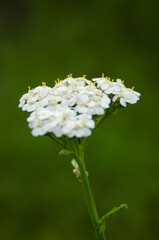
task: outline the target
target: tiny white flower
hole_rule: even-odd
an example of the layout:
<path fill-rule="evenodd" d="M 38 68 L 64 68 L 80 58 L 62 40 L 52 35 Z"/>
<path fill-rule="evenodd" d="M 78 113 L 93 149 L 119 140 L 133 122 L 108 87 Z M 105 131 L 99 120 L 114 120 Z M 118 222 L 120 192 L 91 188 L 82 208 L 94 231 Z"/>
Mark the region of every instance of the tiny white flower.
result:
<path fill-rule="evenodd" d="M 32 130 L 32 135 L 35 136 L 40 136 L 45 135 L 48 131 L 49 133 L 49 130 L 46 124 L 47 122 L 47 120 L 43 121 L 38 119 L 34 120 L 33 122 L 29 122 L 29 126 Z"/>
<path fill-rule="evenodd" d="M 88 104 L 90 100 L 88 95 L 84 94 L 83 96 L 81 93 L 77 96 L 76 100 L 77 106 L 76 104 L 75 110 L 76 112 L 83 113 L 87 113 L 88 111 Z"/>
<path fill-rule="evenodd" d="M 27 119 L 28 123 L 29 122 L 33 121 L 37 119 L 41 120 L 48 119 L 52 116 L 53 116 L 53 112 L 52 112 L 45 108 L 39 107 L 41 108 L 37 108 L 34 112 L 33 111 Z"/>
<path fill-rule="evenodd" d="M 22 108 L 23 111 L 26 111 L 31 112 L 35 110 L 37 106 L 37 99 L 35 96 L 34 98 L 28 99 L 27 103 L 24 104 Z"/>
<path fill-rule="evenodd" d="M 42 96 L 40 97 L 45 97 L 49 95 L 51 90 L 53 90 L 49 87 L 45 86 L 40 86 L 36 87 L 33 91 L 35 93 L 39 95 L 39 97 Z"/>
<path fill-rule="evenodd" d="M 134 95 L 139 98 L 141 95 L 141 94 L 133 90 L 134 88 L 134 86 L 131 90 L 131 88 L 127 88 L 127 92 L 128 91 Z"/>
<path fill-rule="evenodd" d="M 94 96 L 92 99 L 92 100 L 88 105 L 89 109 L 89 113 L 93 115 L 103 115 L 104 113 L 104 109 L 109 108 L 110 100 L 108 96 L 106 95 L 101 96 L 103 97 L 98 96 Z"/>
<path fill-rule="evenodd" d="M 120 103 L 120 104 L 125 107 L 126 107 L 127 103 L 133 104 L 137 102 L 139 99 L 139 93 L 135 92 L 134 94 L 134 91 L 126 88 L 124 88 L 122 89 L 114 95 L 113 99 L 112 99 L 114 103 L 118 98 Z"/>
<path fill-rule="evenodd" d="M 113 91 L 114 89 L 113 94 L 117 92 L 121 92 L 119 91 L 122 90 L 125 88 L 124 81 L 120 80 L 122 79 L 117 79 L 116 82 L 113 83 L 114 87 L 113 85 Z"/>
<path fill-rule="evenodd" d="M 74 136 L 78 138 L 85 137 L 87 137 L 91 135 L 91 130 L 89 129 L 93 129 L 95 127 L 95 123 L 94 120 L 91 119 L 91 115 L 86 114 L 82 114 L 78 116 L 77 117 L 76 123 L 75 121 L 74 124 L 72 131 L 68 134 L 68 137 L 74 137 Z"/>
<path fill-rule="evenodd" d="M 101 87 L 102 91 L 103 89 L 106 94 L 111 94 L 113 92 L 115 84 L 114 82 L 110 81 L 110 79 L 106 78 L 106 79 L 98 83 L 98 87 Z"/>
<path fill-rule="evenodd" d="M 91 95 L 93 91 L 93 94 L 95 90 L 96 92 L 96 86 L 92 83 L 94 82 L 89 81 L 89 85 L 86 86 L 87 93 L 90 95 L 90 93 Z"/>
<path fill-rule="evenodd" d="M 76 120 L 76 119 L 77 118 L 74 117 L 66 119 L 62 122 L 61 127 L 62 134 L 67 136 L 68 135 L 72 132 L 74 124 Z"/>
<path fill-rule="evenodd" d="M 20 98 L 19 102 L 20 102 L 18 107 L 20 107 L 20 108 L 24 106 L 24 104 L 26 104 L 28 100 L 34 97 L 36 95 L 34 93 L 30 92 L 29 92 L 25 94 Z"/>
<path fill-rule="evenodd" d="M 63 86 L 57 87 L 57 85 L 55 85 L 55 86 L 52 90 L 52 94 L 56 96 L 62 97 L 65 93 L 67 90 L 67 86 Z"/>
<path fill-rule="evenodd" d="M 61 104 L 64 106 L 71 106 L 75 105 L 76 101 L 76 99 L 77 93 L 72 93 L 68 91 L 66 91 L 65 95 L 63 97 Z"/>
<path fill-rule="evenodd" d="M 74 123 L 76 118 L 75 119 L 76 113 L 76 112 L 67 107 L 61 107 L 61 109 L 59 112 L 58 110 L 54 112 L 54 115 L 57 116 L 58 120 L 58 124 L 57 124 L 56 128 L 52 129 L 52 131 L 55 135 L 57 137 L 61 137 L 62 135 L 66 135 L 72 130 L 73 126 Z"/>

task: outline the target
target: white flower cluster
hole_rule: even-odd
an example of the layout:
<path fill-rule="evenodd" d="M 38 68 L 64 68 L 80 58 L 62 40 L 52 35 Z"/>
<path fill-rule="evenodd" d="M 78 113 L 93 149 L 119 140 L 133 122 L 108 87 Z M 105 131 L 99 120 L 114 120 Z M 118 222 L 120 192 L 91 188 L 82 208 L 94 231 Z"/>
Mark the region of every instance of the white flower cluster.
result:
<path fill-rule="evenodd" d="M 78 78 L 74 78 L 70 74 L 65 80 L 58 80 L 53 88 L 47 87 L 45 83 L 42 83 L 42 86 L 39 86 L 32 90 L 29 87 L 29 91 L 21 97 L 19 106 L 24 111 L 32 112 L 31 113 L 27 120 L 32 131 L 32 136 L 41 136 L 48 133 L 52 133 L 59 138 L 64 135 L 70 138 L 75 137 L 79 138 L 82 137 L 87 137 L 91 135 L 91 129 L 95 128 L 95 122 L 92 118 L 96 115 L 102 115 L 105 113 L 105 109 L 109 108 L 111 102 L 118 102 L 125 107 L 127 103 L 135 104 L 139 100 L 140 94 L 131 89 L 125 87 L 122 81 L 118 78 L 116 82 L 111 81 L 110 79 L 103 76 L 100 78 L 95 78 L 91 81 L 86 79 L 85 76 Z"/>

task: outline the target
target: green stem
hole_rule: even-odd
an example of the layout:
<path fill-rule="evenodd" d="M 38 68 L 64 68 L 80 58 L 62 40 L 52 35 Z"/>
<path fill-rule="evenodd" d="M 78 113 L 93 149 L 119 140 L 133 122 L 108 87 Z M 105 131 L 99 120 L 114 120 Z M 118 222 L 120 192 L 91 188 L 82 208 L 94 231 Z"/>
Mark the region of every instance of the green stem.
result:
<path fill-rule="evenodd" d="M 93 195 L 91 189 L 86 171 L 86 169 L 84 159 L 84 152 L 82 147 L 80 146 L 79 145 L 79 150 L 76 154 L 77 159 L 80 171 L 81 179 L 82 184 L 84 192 L 88 207 L 89 211 L 97 237 L 98 240 L 105 240 L 105 233 L 104 235 L 105 227 L 105 223 L 104 223 L 99 219 L 97 211 L 94 200 Z"/>

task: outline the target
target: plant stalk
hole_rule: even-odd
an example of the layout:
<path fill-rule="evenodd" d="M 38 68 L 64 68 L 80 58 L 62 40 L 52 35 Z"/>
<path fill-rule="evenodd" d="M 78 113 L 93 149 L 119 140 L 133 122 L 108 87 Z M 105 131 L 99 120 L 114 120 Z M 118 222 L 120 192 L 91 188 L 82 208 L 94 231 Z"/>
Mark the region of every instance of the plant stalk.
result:
<path fill-rule="evenodd" d="M 78 154 L 76 154 L 77 159 L 79 167 L 81 178 L 82 185 L 83 187 L 84 193 L 86 200 L 88 208 L 93 224 L 97 237 L 98 240 L 106 240 L 104 232 L 105 230 L 105 223 L 102 222 L 99 218 L 95 204 L 93 196 L 90 185 L 86 171 L 86 169 L 84 159 L 84 151 L 82 147 L 80 145 L 79 148 Z"/>

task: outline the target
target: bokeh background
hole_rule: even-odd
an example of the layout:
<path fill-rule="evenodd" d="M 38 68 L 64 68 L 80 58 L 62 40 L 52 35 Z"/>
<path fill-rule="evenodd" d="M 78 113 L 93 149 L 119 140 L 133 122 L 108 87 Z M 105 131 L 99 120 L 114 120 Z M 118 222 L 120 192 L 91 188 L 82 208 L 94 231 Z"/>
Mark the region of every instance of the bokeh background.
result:
<path fill-rule="evenodd" d="M 159 143 L 158 139 L 159 127 L 158 103 L 159 91 L 158 73 L 159 65 L 158 1 L 118 0 L 79 1 L 37 0 L 0 0 L 0 66 L 1 92 L 0 96 L 1 108 L 0 181 L 0 240 L 30 240 L 95 239 L 94 233 L 83 195 L 81 185 L 72 173 L 71 159 L 58 156 L 61 147 L 46 137 L 32 138 L 26 120 L 28 114 L 18 109 L 19 98 L 28 90 L 28 86 L 34 87 L 45 81 L 52 87 L 57 77 L 64 79 L 69 72 L 76 76 L 86 74 L 88 78 L 101 76 L 103 72 L 112 78 L 120 78 L 125 80 L 126 87 L 133 87 L 142 94 L 141 100 L 135 105 L 131 105 L 108 118 L 103 124 L 89 143 L 86 150 L 86 163 L 97 207 L 100 215 L 122 203 L 127 203 L 129 208 L 110 219 L 107 223 L 106 230 L 108 239 L 119 240 L 157 240 L 159 236 Z"/>

